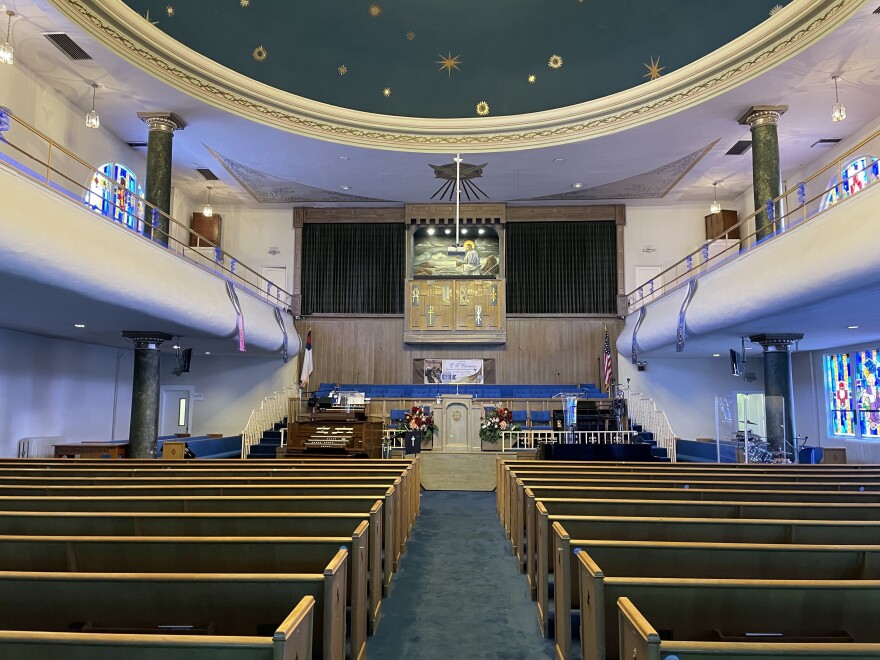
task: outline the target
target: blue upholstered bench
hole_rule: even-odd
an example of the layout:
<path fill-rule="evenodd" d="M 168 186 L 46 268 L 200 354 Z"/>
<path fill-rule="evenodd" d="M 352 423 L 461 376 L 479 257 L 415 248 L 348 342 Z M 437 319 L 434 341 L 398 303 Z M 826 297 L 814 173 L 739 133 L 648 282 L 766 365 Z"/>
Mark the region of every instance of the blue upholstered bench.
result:
<path fill-rule="evenodd" d="M 157 456 L 162 457 L 162 446 L 165 440 L 186 442 L 197 459 L 239 458 L 241 454 L 242 439 L 240 434 L 221 438 L 211 438 L 204 436 L 181 438 L 174 436 L 168 438 L 164 437 L 159 440 L 157 451 Z"/>

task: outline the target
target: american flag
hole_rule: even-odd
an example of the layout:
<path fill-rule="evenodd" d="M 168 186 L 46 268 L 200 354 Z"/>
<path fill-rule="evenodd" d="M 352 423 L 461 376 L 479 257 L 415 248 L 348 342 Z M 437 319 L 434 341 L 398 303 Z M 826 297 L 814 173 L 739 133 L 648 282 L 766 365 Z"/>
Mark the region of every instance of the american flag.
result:
<path fill-rule="evenodd" d="M 603 359 L 604 381 L 606 390 L 610 391 L 612 376 L 612 368 L 611 347 L 609 334 L 606 327 L 604 344 Z"/>

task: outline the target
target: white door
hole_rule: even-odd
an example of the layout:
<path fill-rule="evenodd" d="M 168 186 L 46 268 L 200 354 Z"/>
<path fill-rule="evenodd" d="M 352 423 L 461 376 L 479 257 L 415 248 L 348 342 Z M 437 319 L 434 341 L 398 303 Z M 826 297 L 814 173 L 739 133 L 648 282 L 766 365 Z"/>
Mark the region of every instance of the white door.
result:
<path fill-rule="evenodd" d="M 290 294 L 290 289 L 287 282 L 287 267 L 269 267 L 265 266 L 261 268 L 261 276 L 267 281 L 273 284 L 270 294 L 272 298 L 281 298 L 282 303 L 289 305 L 290 301 L 283 297 L 284 294 L 279 295 L 278 288 Z M 264 282 L 263 294 L 267 293 Z"/>
<path fill-rule="evenodd" d="M 159 421 L 159 436 L 163 437 L 189 433 L 192 414 L 192 402 L 193 388 L 189 386 L 169 386 L 161 388 L 160 416 Z"/>

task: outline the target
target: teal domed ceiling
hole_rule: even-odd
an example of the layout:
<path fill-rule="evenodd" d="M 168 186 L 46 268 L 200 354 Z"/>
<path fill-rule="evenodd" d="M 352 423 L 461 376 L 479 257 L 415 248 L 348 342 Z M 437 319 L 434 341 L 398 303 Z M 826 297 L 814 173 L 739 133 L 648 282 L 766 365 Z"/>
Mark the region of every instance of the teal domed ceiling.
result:
<path fill-rule="evenodd" d="M 208 58 L 257 81 L 306 98 L 345 108 L 387 115 L 434 118 L 515 115 L 574 105 L 629 89 L 686 66 L 751 30 L 770 16 L 772 10 L 793 0 L 656 0 L 447 0 L 439 2 L 408 0 L 124 0 L 126 4 L 171 37 Z"/>

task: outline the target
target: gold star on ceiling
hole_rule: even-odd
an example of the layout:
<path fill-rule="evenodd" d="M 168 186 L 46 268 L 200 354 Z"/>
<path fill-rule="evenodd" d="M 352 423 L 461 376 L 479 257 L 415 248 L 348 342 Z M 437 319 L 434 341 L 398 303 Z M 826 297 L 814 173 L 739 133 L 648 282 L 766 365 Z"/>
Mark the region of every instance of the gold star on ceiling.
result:
<path fill-rule="evenodd" d="M 488 115 L 490 110 L 489 105 L 486 101 L 480 101 L 476 106 L 476 111 L 478 115 L 483 116 Z"/>
<path fill-rule="evenodd" d="M 338 67 L 338 71 L 339 75 L 345 75 L 347 72 L 347 67 L 344 65 L 342 65 Z"/>
<path fill-rule="evenodd" d="M 554 54 L 549 58 L 548 62 L 548 66 L 553 69 L 558 69 L 562 67 L 563 63 L 563 59 L 558 55 Z"/>
<path fill-rule="evenodd" d="M 250 3 L 250 0 L 240 0 L 240 6 L 244 8 L 248 7 Z"/>
<path fill-rule="evenodd" d="M 373 17 L 377 17 L 383 12 L 382 7 L 377 4 L 371 4 L 368 9 L 369 15 Z"/>
<path fill-rule="evenodd" d="M 416 34 L 411 30 L 407 32 L 406 36 L 407 40 L 412 41 L 416 38 Z"/>
<path fill-rule="evenodd" d="M 462 63 L 459 59 L 461 55 L 452 56 L 450 51 L 446 57 L 442 56 L 442 54 L 437 54 L 441 59 L 434 63 L 442 65 L 438 71 L 447 70 L 450 78 L 453 69 L 460 70 L 458 65 Z"/>
<path fill-rule="evenodd" d="M 165 9 L 165 11 L 168 16 L 169 17 L 173 17 L 175 13 L 174 7 L 171 5 L 167 5 Z"/>
<path fill-rule="evenodd" d="M 145 20 L 153 25 L 158 25 L 159 21 L 152 21 L 150 17 L 150 13 L 148 9 L 143 16 Z"/>
<path fill-rule="evenodd" d="M 769 16 L 773 16 L 784 8 L 783 7 L 782 5 L 776 4 L 778 5 L 776 5 L 770 9 Z"/>
<path fill-rule="evenodd" d="M 382 92 L 383 96 L 388 97 L 390 97 L 392 92 L 391 93 L 391 89 L 389 87 L 385 87 Z"/>
<path fill-rule="evenodd" d="M 655 62 L 652 56 L 650 60 L 650 64 L 646 63 L 643 65 L 648 69 L 648 73 L 643 76 L 652 80 L 658 79 L 661 75 L 661 72 L 666 68 L 659 66 L 660 60 L 659 55 Z"/>
<path fill-rule="evenodd" d="M 536 82 L 536 76 L 535 74 L 532 74 L 528 75 L 528 83 L 533 84 L 537 83 Z"/>
<path fill-rule="evenodd" d="M 252 51 L 252 55 L 255 60 L 259 62 L 264 61 L 267 57 L 267 52 L 265 48 L 261 45 Z"/>

